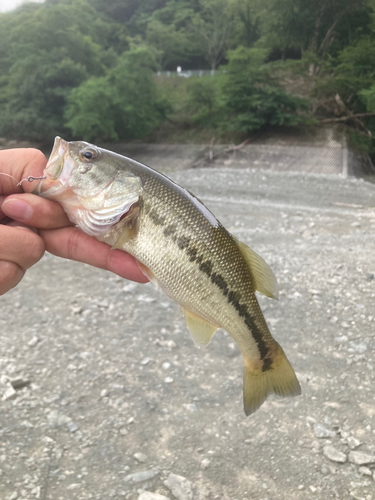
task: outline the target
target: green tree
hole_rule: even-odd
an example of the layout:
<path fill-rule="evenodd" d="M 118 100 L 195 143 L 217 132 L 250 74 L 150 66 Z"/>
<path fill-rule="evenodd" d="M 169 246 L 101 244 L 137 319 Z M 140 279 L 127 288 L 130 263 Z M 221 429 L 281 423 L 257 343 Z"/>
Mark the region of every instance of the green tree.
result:
<path fill-rule="evenodd" d="M 73 136 L 91 140 L 100 139 L 117 140 L 143 137 L 152 131 L 165 117 L 168 108 L 164 101 L 159 100 L 153 78 L 153 72 L 156 64 L 152 53 L 147 48 L 138 48 L 124 54 L 117 66 L 109 71 L 105 77 L 93 78 L 89 79 L 71 91 L 66 112 L 66 125 L 72 132 Z"/>
<path fill-rule="evenodd" d="M 196 15 L 193 21 L 194 29 L 194 35 L 196 40 L 199 45 L 204 56 L 211 69 L 215 70 L 223 60 L 231 38 L 231 32 L 233 24 L 232 18 L 229 14 L 229 9 L 227 0 L 200 0 L 200 13 Z"/>
<path fill-rule="evenodd" d="M 107 65 L 113 65 L 116 55 L 110 50 L 106 51 L 97 43 L 100 39 L 95 11 L 83 0 L 74 0 L 68 4 L 47 5 L 34 9 L 22 9 L 0 17 L 0 37 L 4 43 L 0 50 L 0 134 L 9 137 L 42 140 L 50 140 L 54 135 L 64 133 L 63 116 L 67 96 L 72 88 L 77 86 L 91 75 L 104 74 Z"/>
<path fill-rule="evenodd" d="M 267 56 L 267 51 L 260 49 L 251 49 L 243 47 L 228 52 L 228 63 L 223 81 L 222 92 L 222 99 L 224 110 L 224 115 L 222 125 L 224 129 L 243 132 L 248 132 L 269 125 L 273 126 L 277 125 L 292 126 L 305 122 L 306 118 L 298 113 L 299 109 L 306 109 L 306 102 L 285 92 L 273 79 L 269 67 L 264 62 Z"/>

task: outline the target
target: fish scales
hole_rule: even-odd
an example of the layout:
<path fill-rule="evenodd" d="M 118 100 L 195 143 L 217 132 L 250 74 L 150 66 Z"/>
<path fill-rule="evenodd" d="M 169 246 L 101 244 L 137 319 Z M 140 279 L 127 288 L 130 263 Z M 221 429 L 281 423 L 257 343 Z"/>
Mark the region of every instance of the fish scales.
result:
<path fill-rule="evenodd" d="M 189 308 L 194 313 L 232 333 L 235 340 L 244 344 L 243 348 L 250 356 L 257 348 L 262 360 L 269 354 L 268 339 L 272 345 L 272 340 L 255 296 L 253 280 L 233 239 L 220 223 L 215 228 L 200 211 L 197 205 L 192 205 L 190 197 L 186 197 L 186 193 L 163 176 L 143 180 L 143 210 L 141 214 L 138 237 L 127 242 L 122 248 L 133 255 L 157 276 L 160 288 L 183 307 Z M 236 328 L 238 315 L 242 318 L 246 328 Z M 249 342 L 247 319 L 251 326 L 254 342 Z M 231 315 L 222 307 L 228 303 L 234 308 Z M 103 240 L 112 245 L 116 242 L 112 238 Z M 133 167 L 132 172 L 139 175 L 137 169 Z M 179 278 L 171 282 L 171 275 Z M 251 321 L 251 317 L 258 318 L 258 321 Z"/>
<path fill-rule="evenodd" d="M 217 328 L 224 328 L 238 344 L 244 359 L 244 403 L 246 415 L 255 411 L 272 391 L 282 396 L 300 394 L 300 388 L 292 368 L 281 348 L 271 335 L 255 295 L 256 289 L 272 297 L 277 294 L 273 274 L 261 258 L 234 238 L 196 197 L 161 174 L 135 161 L 83 142 L 67 143 L 58 137 L 45 172 L 48 179 L 40 184 L 39 194 L 60 201 L 68 215 L 81 229 L 116 248 L 120 248 L 136 257 L 144 271 L 156 285 L 183 307 L 188 327 L 196 343 L 201 346 L 207 345 Z"/>

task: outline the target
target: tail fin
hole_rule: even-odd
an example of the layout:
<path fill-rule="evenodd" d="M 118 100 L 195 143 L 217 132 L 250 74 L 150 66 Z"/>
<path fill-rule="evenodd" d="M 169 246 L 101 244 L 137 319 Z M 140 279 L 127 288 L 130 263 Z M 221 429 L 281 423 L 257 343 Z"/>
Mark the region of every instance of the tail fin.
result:
<path fill-rule="evenodd" d="M 276 351 L 273 357 L 272 363 L 264 372 L 258 361 L 254 362 L 248 358 L 244 358 L 244 386 L 243 390 L 244 402 L 244 409 L 247 416 L 256 411 L 263 403 L 270 394 L 274 393 L 281 396 L 295 396 L 301 394 L 301 390 L 300 385 L 294 371 L 280 346 L 276 342 Z"/>

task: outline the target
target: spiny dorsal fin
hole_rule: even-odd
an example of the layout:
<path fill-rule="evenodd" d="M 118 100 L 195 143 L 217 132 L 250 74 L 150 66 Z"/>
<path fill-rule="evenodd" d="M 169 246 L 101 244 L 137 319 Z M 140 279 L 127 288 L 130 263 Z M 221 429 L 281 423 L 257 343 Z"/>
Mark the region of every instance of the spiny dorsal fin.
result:
<path fill-rule="evenodd" d="M 263 259 L 246 245 L 236 239 L 236 242 L 243 256 L 251 271 L 255 284 L 255 290 L 271 298 L 278 300 L 279 296 L 277 281 L 272 271 Z"/>
<path fill-rule="evenodd" d="M 187 310 L 182 308 L 183 312 L 185 316 L 186 324 L 195 343 L 198 347 L 202 348 L 207 346 L 211 340 L 218 327 L 204 320 L 193 313 Z"/>

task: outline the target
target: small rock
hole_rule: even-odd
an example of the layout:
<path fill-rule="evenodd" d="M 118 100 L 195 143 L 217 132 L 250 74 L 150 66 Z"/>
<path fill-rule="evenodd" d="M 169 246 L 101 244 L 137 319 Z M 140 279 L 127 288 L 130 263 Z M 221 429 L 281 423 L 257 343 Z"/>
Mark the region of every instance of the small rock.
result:
<path fill-rule="evenodd" d="M 349 454 L 349 461 L 357 465 L 362 465 L 375 463 L 375 456 L 372 456 L 366 453 L 359 451 L 351 451 Z"/>
<path fill-rule="evenodd" d="M 26 379 L 18 378 L 14 378 L 16 379 L 10 379 L 9 381 L 12 386 L 15 390 L 19 390 L 30 385 L 31 381 Z"/>
<path fill-rule="evenodd" d="M 48 424 L 52 427 L 58 427 L 67 424 L 71 421 L 71 418 L 61 413 L 56 410 L 52 410 L 47 416 Z"/>
<path fill-rule="evenodd" d="M 168 383 L 173 383 L 174 379 L 171 377 L 166 377 L 164 380 L 164 382 L 170 384 Z"/>
<path fill-rule="evenodd" d="M 326 445 L 323 449 L 323 454 L 330 460 L 336 462 L 343 463 L 345 462 L 347 458 L 345 454 L 336 449 L 334 446 L 330 445 Z"/>
<path fill-rule="evenodd" d="M 100 393 L 100 396 L 101 398 L 108 397 L 108 393 L 109 394 L 107 389 L 103 389 Z"/>
<path fill-rule="evenodd" d="M 16 500 L 18 497 L 18 492 L 16 491 L 14 491 L 11 495 L 8 500 Z"/>
<path fill-rule="evenodd" d="M 164 362 L 162 365 L 163 369 L 164 369 L 166 370 L 170 368 L 171 364 L 168 362 Z"/>
<path fill-rule="evenodd" d="M 146 491 L 144 491 L 139 495 L 138 500 L 169 500 L 168 498 L 163 495 L 158 494 Z"/>
<path fill-rule="evenodd" d="M 143 463 L 147 460 L 147 456 L 144 454 L 140 452 L 138 452 L 134 454 L 134 457 L 138 462 Z"/>
<path fill-rule="evenodd" d="M 372 476 L 372 471 L 367 467 L 361 466 L 363 467 L 359 467 L 358 472 L 362 475 Z"/>
<path fill-rule="evenodd" d="M 329 430 L 321 424 L 317 423 L 314 423 L 314 432 L 316 437 L 319 438 L 332 438 L 336 435 L 334 431 L 331 431 Z"/>
<path fill-rule="evenodd" d="M 77 431 L 78 429 L 77 423 L 76 425 L 73 421 L 71 421 L 67 423 L 67 427 L 70 432 L 73 433 Z"/>
<path fill-rule="evenodd" d="M 31 491 L 31 495 L 32 493 L 36 498 L 40 498 L 41 490 L 40 486 L 38 486 L 34 487 Z"/>
<path fill-rule="evenodd" d="M 152 361 L 152 359 L 148 357 L 147 357 L 143 359 L 140 364 L 144 366 L 148 364 Z"/>
<path fill-rule="evenodd" d="M 3 401 L 15 399 L 17 395 L 17 393 L 16 391 L 10 383 L 9 383 L 7 388 L 6 388 L 2 398 Z"/>
<path fill-rule="evenodd" d="M 210 464 L 211 463 L 209 459 L 205 458 L 206 459 L 203 459 L 201 463 L 201 467 L 202 469 L 206 469 Z"/>
<path fill-rule="evenodd" d="M 37 336 L 33 336 L 29 341 L 27 344 L 29 347 L 34 347 L 39 342 L 39 338 Z"/>
<path fill-rule="evenodd" d="M 78 489 L 82 486 L 81 485 L 80 483 L 73 483 L 69 485 L 65 488 L 68 490 L 71 490 Z"/>
<path fill-rule="evenodd" d="M 349 448 L 352 450 L 360 446 L 361 442 L 359 440 L 352 436 L 349 436 L 347 440 Z"/>
<path fill-rule="evenodd" d="M 349 342 L 350 347 L 349 351 L 351 352 L 364 353 L 367 349 L 367 344 L 365 343 L 356 343 L 352 341 Z"/>
<path fill-rule="evenodd" d="M 159 469 L 156 467 L 146 471 L 142 471 L 135 473 L 130 474 L 126 476 L 125 475 L 124 481 L 127 482 L 131 482 L 136 483 L 140 482 L 145 481 L 154 477 L 158 474 L 159 474 Z"/>
<path fill-rule="evenodd" d="M 193 500 L 193 496 L 192 483 L 184 477 L 171 473 L 170 473 L 167 479 L 164 483 L 171 491 L 174 497 L 180 500 Z"/>

